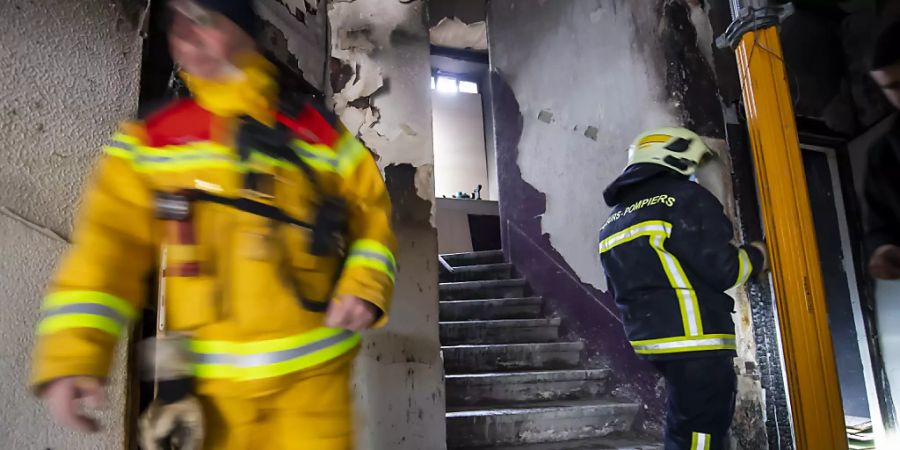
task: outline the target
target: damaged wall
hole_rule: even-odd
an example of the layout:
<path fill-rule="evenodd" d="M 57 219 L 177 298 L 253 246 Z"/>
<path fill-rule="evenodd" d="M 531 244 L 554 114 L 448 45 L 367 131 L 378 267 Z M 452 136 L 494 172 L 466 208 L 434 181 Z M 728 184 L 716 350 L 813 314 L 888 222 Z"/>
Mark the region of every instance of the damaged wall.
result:
<path fill-rule="evenodd" d="M 568 332 L 585 340 L 592 362 L 613 367 L 620 393 L 644 400 L 648 427 L 658 429 L 664 412 L 658 378 L 649 365 L 637 360 L 627 343 L 614 302 L 608 293 L 596 248 L 597 234 L 610 209 L 602 202 L 602 191 L 626 166 L 626 147 L 640 131 L 663 126 L 687 126 L 708 138 L 708 143 L 725 155 L 724 126 L 713 67 L 712 28 L 700 3 L 692 0 L 660 0 L 644 2 L 582 0 L 524 3 L 511 0 L 490 1 L 488 15 L 494 102 L 495 141 L 497 151 L 504 247 L 519 270 L 525 273 L 538 294 L 544 295 L 563 317 Z M 755 347 L 746 303 L 739 298 L 737 321 L 740 335 L 741 400 L 738 416 L 747 417 L 734 428 L 747 449 L 766 447 L 759 383 L 753 379 Z M 724 199 L 733 217 L 729 167 L 727 159 L 705 170 L 703 184 Z"/>
<path fill-rule="evenodd" d="M 0 154 L 0 256 L 0 304 L 5 312 L 0 317 L 0 400 L 6 406 L 0 414 L 0 448 L 113 449 L 123 448 L 125 394 L 121 354 L 110 385 L 111 409 L 101 415 L 106 434 L 86 436 L 67 431 L 49 421 L 43 408 L 30 396 L 25 386 L 38 309 L 46 282 L 66 244 L 61 237 L 70 234 L 73 213 L 84 177 L 119 119 L 132 115 L 137 108 L 141 47 L 137 26 L 141 13 L 140 2 L 62 2 L 11 0 L 0 3 L 0 60 L 5 62 L 0 69 Z"/>
<path fill-rule="evenodd" d="M 265 48 L 284 64 L 300 75 L 315 88 L 321 92 L 325 91 L 327 75 L 328 47 L 326 0 L 258 0 L 256 4 L 258 13 L 264 24 L 262 33 L 259 40 Z"/>
<path fill-rule="evenodd" d="M 394 207 L 394 222 L 399 241 L 397 286 L 391 311 L 392 319 L 387 328 L 366 334 L 362 352 L 357 360 L 354 386 L 357 400 L 358 444 L 360 449 L 440 449 L 445 447 L 443 370 L 438 336 L 437 239 L 433 224 L 434 196 L 429 47 L 423 0 L 334 0 L 328 8 L 332 36 L 332 61 L 330 81 L 335 109 L 350 130 L 358 135 L 373 152 L 384 173 Z"/>

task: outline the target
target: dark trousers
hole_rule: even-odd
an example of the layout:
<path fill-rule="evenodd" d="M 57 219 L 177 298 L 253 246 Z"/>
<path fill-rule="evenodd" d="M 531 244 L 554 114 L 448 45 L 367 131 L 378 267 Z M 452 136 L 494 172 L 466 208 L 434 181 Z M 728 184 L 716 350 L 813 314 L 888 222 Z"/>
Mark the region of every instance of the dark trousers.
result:
<path fill-rule="evenodd" d="M 661 361 L 655 361 L 654 365 L 667 381 L 668 387 L 668 406 L 665 450 L 724 450 L 726 446 L 726 436 L 734 414 L 736 387 L 736 377 L 733 365 L 733 358 L 728 356 L 696 358 Z"/>

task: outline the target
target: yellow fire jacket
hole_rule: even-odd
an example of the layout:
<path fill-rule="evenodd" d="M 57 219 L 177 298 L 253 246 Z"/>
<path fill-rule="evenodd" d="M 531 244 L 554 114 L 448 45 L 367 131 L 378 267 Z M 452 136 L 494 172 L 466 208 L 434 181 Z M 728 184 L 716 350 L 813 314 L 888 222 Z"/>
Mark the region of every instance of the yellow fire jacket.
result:
<path fill-rule="evenodd" d="M 278 118 L 292 133 L 289 146 L 312 171 L 316 182 L 296 164 L 254 149 L 241 157 L 235 144 L 239 120 L 211 113 L 199 99 L 177 101 L 142 121 L 123 124 L 106 150 L 86 191 L 71 248 L 59 268 L 43 305 L 30 383 L 36 388 L 56 378 L 79 375 L 106 377 L 116 341 L 127 332 L 148 299 L 148 278 L 165 262 L 167 268 L 190 261 L 200 269 L 190 277 L 168 272 L 165 281 L 167 329 L 189 335 L 199 393 L 249 397 L 271 393 L 338 360 L 351 357 L 360 340 L 356 333 L 323 327 L 325 302 L 339 295 L 353 295 L 375 304 L 382 312 L 376 327 L 386 323 L 395 273 L 395 240 L 390 224 L 390 203 L 381 174 L 368 150 L 315 104 L 306 104 L 297 116 Z M 347 218 L 345 251 L 335 256 L 314 256 L 310 251 L 311 231 L 296 223 L 313 223 L 320 198 L 324 193 L 345 200 Z M 188 245 L 172 239 L 164 223 L 155 214 L 159 194 L 187 191 L 202 193 L 221 201 L 192 201 L 190 222 L 196 239 Z M 220 202 L 240 198 L 291 219 L 280 220 Z M 247 190 L 246 173 L 257 173 L 263 187 Z"/>

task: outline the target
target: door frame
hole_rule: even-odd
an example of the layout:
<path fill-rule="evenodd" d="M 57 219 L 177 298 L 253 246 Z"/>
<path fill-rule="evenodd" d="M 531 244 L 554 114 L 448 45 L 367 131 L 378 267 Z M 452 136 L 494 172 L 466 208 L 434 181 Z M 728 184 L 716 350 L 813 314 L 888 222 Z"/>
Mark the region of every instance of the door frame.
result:
<path fill-rule="evenodd" d="M 820 153 L 826 156 L 832 191 L 834 195 L 834 204 L 838 221 L 837 225 L 841 241 L 842 264 L 847 278 L 848 288 L 862 366 L 870 414 L 877 447 L 886 444 L 885 424 L 882 413 L 881 397 L 875 377 L 874 365 L 876 357 L 871 344 L 872 334 L 868 326 L 862 305 L 861 281 L 865 275 L 856 258 L 846 204 L 853 199 L 847 192 L 849 186 L 851 195 L 856 197 L 851 180 L 848 187 L 846 170 L 850 169 L 838 159 L 838 152 L 847 150 L 844 142 L 827 143 L 832 139 L 811 139 L 800 133 L 800 152 L 807 151 Z"/>

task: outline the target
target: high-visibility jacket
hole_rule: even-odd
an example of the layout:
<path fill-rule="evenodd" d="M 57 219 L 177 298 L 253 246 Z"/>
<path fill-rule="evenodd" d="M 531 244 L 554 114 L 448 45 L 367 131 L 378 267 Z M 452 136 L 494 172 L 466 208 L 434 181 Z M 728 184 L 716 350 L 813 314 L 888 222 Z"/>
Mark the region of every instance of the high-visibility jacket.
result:
<path fill-rule="evenodd" d="M 735 301 L 724 291 L 744 283 L 763 266 L 764 254 L 752 246 L 737 247 L 731 244 L 733 228 L 720 203 L 710 192 L 687 177 L 665 167 L 648 164 L 638 164 L 630 167 L 608 187 L 604 194 L 606 202 L 614 208 L 599 234 L 599 251 L 610 289 L 621 312 L 626 333 L 636 353 L 646 359 L 670 359 L 713 354 L 735 355 L 735 329 L 731 315 Z"/>
<path fill-rule="evenodd" d="M 189 260 L 200 264 L 196 276 L 165 276 L 167 330 L 188 335 L 200 394 L 253 397 L 276 391 L 330 361 L 351 357 L 361 338 L 356 333 L 323 327 L 325 302 L 340 295 L 352 295 L 373 303 L 382 311 L 376 327 L 386 322 L 396 269 L 395 240 L 390 224 L 391 208 L 382 175 L 369 151 L 316 103 L 303 104 L 298 115 L 281 118 L 292 132 L 289 145 L 312 175 L 290 160 L 276 158 L 255 148 L 242 158 L 235 147 L 239 119 L 216 116 L 191 99 L 173 102 L 141 121 L 123 124 L 107 147 L 86 192 L 70 250 L 59 268 L 43 305 L 31 381 L 34 387 L 60 377 L 79 375 L 106 377 L 114 347 L 147 301 L 149 276 L 159 267 L 166 229 L 154 213 L 158 193 L 198 192 L 220 201 L 197 201 L 191 204 L 191 221 L 196 237 L 195 245 L 165 245 L 167 268 Z M 310 252 L 311 231 L 295 223 L 313 223 L 322 196 L 342 198 L 346 205 L 345 253 L 317 257 Z M 249 170 L 268 180 L 267 194 L 248 191 L 244 178 Z M 278 211 L 281 220 L 223 203 L 221 199 L 246 199 L 263 212 Z"/>

